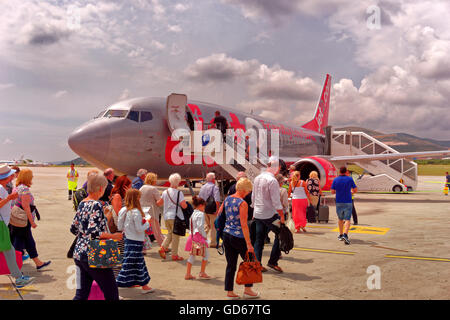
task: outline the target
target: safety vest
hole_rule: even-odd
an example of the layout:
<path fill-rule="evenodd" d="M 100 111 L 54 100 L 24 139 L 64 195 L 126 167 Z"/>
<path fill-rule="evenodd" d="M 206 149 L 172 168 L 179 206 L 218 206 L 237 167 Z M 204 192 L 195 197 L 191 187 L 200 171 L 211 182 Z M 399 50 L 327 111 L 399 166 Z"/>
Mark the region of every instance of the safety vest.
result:
<path fill-rule="evenodd" d="M 68 174 L 69 175 L 68 180 L 68 189 L 71 190 L 75 191 L 77 189 L 77 185 L 78 177 L 77 178 L 78 173 L 76 169 L 73 170 L 69 169 Z"/>

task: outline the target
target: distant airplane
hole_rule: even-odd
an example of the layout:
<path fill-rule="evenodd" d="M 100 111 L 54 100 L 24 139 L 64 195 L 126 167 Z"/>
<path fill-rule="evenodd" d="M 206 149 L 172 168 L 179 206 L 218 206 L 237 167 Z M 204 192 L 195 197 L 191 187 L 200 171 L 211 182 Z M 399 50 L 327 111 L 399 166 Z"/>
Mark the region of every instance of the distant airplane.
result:
<path fill-rule="evenodd" d="M 214 171 L 226 178 L 230 178 L 228 173 L 219 165 L 211 167 L 201 164 L 184 164 L 178 165 L 172 160 L 174 155 L 182 157 L 180 142 L 172 140 L 171 135 L 173 130 L 180 128 L 194 129 L 194 123 L 201 123 L 202 127 L 213 122 L 215 111 L 219 111 L 227 120 L 230 128 L 247 130 L 251 128 L 268 130 L 279 129 L 279 156 L 288 165 L 294 164 L 301 173 L 302 179 L 306 179 L 312 170 L 318 171 L 322 188 L 329 189 L 333 180 L 338 174 L 336 168 L 343 163 L 361 161 L 430 157 L 450 156 L 450 150 L 424 152 L 366 155 L 340 156 L 326 155 L 326 139 L 325 129 L 328 125 L 331 82 L 331 78 L 328 74 L 313 119 L 302 126 L 288 124 L 225 107 L 198 101 L 190 101 L 184 106 L 169 109 L 166 98 L 137 98 L 119 102 L 112 105 L 92 119 L 73 131 L 68 140 L 69 147 L 81 157 L 99 168 L 111 167 L 120 173 L 134 176 L 139 168 L 145 168 L 158 174 L 158 178 L 165 179 L 171 174 L 177 171 L 184 179 L 201 180 L 208 171 Z M 276 110 L 283 113 L 283 105 Z"/>
<path fill-rule="evenodd" d="M 24 155 L 23 155 L 17 160 L 0 160 L 1 165 L 2 164 L 13 165 L 19 165 L 24 164 Z"/>

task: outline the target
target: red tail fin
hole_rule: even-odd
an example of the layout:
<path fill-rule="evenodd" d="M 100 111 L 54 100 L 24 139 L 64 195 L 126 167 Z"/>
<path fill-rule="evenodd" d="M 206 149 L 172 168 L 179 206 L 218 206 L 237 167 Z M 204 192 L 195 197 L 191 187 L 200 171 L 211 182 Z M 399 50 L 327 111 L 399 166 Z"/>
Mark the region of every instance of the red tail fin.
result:
<path fill-rule="evenodd" d="M 324 127 L 328 126 L 328 121 L 329 107 L 330 99 L 331 79 L 331 75 L 327 74 L 325 82 L 321 96 L 318 104 L 316 110 L 315 114 L 314 119 L 302 126 L 303 128 L 318 132 L 324 135 Z"/>

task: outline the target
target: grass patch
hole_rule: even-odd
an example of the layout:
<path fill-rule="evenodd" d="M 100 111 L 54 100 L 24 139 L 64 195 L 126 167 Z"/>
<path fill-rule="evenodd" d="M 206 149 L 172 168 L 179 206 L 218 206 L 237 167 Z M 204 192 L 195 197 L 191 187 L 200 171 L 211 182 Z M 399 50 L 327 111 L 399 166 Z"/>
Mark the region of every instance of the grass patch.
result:
<path fill-rule="evenodd" d="M 445 172 L 450 172 L 450 164 L 449 160 L 436 160 L 437 163 L 441 161 L 449 162 L 447 164 L 428 164 L 427 162 L 431 160 L 426 160 L 421 163 L 418 164 L 418 175 L 421 176 L 445 176 Z M 359 174 L 363 174 L 363 169 L 358 166 L 354 165 L 349 165 L 348 168 L 351 171 L 353 171 Z"/>

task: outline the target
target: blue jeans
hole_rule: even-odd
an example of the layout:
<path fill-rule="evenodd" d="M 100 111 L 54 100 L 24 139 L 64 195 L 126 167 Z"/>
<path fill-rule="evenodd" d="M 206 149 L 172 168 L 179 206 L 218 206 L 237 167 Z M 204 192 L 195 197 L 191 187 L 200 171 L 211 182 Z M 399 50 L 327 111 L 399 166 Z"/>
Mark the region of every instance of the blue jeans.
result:
<path fill-rule="evenodd" d="M 260 219 L 254 218 L 254 221 L 256 232 L 255 240 L 253 245 L 255 253 L 257 259 L 262 263 L 262 254 L 264 246 L 264 241 L 268 232 L 271 231 L 276 235 L 274 240 L 270 257 L 268 264 L 272 265 L 277 266 L 281 253 L 279 245 L 279 236 L 280 228 L 272 224 L 273 221 L 280 219 L 278 214 L 275 214 L 272 218 L 266 219 Z"/>

